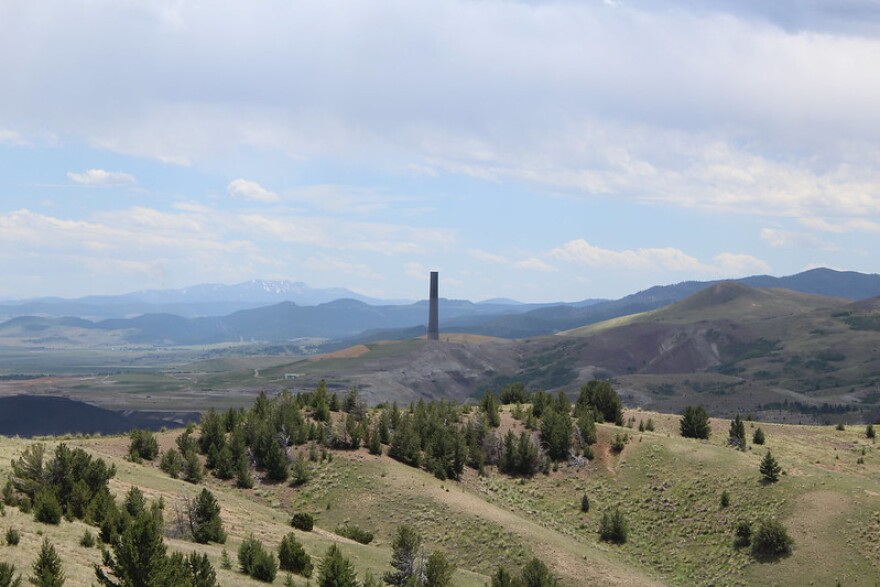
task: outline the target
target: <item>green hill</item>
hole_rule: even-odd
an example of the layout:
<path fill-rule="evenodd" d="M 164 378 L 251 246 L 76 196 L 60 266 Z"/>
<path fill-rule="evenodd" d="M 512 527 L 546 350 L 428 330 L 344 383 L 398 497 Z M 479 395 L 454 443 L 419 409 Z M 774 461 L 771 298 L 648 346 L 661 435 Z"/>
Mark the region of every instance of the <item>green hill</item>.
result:
<path fill-rule="evenodd" d="M 747 423 L 748 438 L 759 424 L 766 433 L 767 445 L 741 452 L 725 446 L 727 420 L 712 420 L 713 433 L 708 442 L 678 437 L 678 417 L 632 410 L 633 429 L 600 424 L 594 460 L 586 464 L 564 463 L 530 479 L 511 478 L 488 467 L 485 476 L 468 469 L 460 481 L 442 481 L 423 471 L 365 451 L 329 451 L 333 458 L 310 464 L 312 479 L 300 487 L 258 481 L 256 489 L 236 489 L 232 483 L 206 477 L 206 484 L 218 498 L 229 539 L 225 545 L 200 545 L 177 539 L 167 539 L 170 549 L 206 552 L 218 572 L 220 585 L 258 585 L 238 572 L 219 568 L 223 548 L 234 558 L 239 543 L 251 533 L 275 549 L 284 534 L 293 530 L 316 562 L 333 542 L 353 561 L 360 577 L 369 569 L 377 575 L 389 569 L 390 543 L 398 524 L 412 524 L 423 536 L 428 550 L 443 550 L 458 567 L 454 585 L 483 586 L 499 564 L 515 570 L 533 555 L 542 558 L 565 585 L 835 585 L 872 585 L 880 580 L 880 492 L 880 466 L 875 445 L 865 438 L 863 426 L 840 431 L 833 428 Z M 86 526 L 78 521 L 45 526 L 11 506 L 0 519 L 0 533 L 11 527 L 22 531 L 19 546 L 0 546 L 0 561 L 13 562 L 25 575 L 44 536 L 56 544 L 71 585 L 90 585 L 100 550 L 78 545 Z M 134 483 L 151 499 L 164 498 L 166 524 L 171 525 L 182 496 L 193 496 L 199 487 L 170 478 L 152 463 L 136 464 L 123 459 L 129 445 L 126 437 L 68 438 L 66 442 L 116 464 L 119 472 L 110 485 L 119 498 Z M 781 520 L 794 540 L 792 555 L 770 562 L 761 562 L 733 544 L 735 524 L 743 519 L 755 524 L 769 516 Z M 623 512 L 629 527 L 629 540 L 621 546 L 599 542 L 597 531 L 602 513 L 615 508 Z M 766 449 L 772 450 L 785 471 L 777 484 L 761 484 L 757 466 Z M 10 460 L 25 448 L 27 441 L 0 437 L 0 479 L 8 473 Z M 340 524 L 356 525 L 375 533 L 375 541 L 363 546 L 333 533 Z M 288 524 L 292 512 L 314 513 L 317 527 L 311 532 L 294 531 Z M 610 449 L 614 436 L 625 432 L 629 440 L 619 455 Z M 179 431 L 158 435 L 162 449 L 171 448 Z M 504 411 L 500 431 L 523 428 Z M 634 425 L 652 419 L 654 432 L 638 432 Z M 582 495 L 590 496 L 590 512 L 580 512 Z M 720 506 L 721 492 L 728 492 L 729 506 Z M 283 584 L 283 573 L 274 584 Z"/>

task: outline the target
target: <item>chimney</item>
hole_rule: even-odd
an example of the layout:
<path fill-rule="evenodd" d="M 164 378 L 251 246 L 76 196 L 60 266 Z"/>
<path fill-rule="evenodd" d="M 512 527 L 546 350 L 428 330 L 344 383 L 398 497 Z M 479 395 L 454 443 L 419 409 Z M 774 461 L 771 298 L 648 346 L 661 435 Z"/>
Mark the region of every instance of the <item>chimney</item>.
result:
<path fill-rule="evenodd" d="M 438 292 L 438 272 L 435 271 L 430 273 L 429 317 L 427 335 L 427 340 L 439 340 L 439 315 Z"/>

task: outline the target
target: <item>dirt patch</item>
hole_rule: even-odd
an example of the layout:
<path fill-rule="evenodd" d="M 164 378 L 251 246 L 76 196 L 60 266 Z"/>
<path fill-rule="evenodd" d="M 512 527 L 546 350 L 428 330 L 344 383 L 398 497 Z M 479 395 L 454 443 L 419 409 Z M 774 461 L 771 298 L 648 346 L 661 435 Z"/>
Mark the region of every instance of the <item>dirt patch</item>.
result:
<path fill-rule="evenodd" d="M 370 352 L 370 348 L 362 344 L 350 347 L 333 352 L 324 354 L 309 358 L 309 361 L 318 361 L 326 359 L 343 358 L 356 358 L 364 355 Z"/>

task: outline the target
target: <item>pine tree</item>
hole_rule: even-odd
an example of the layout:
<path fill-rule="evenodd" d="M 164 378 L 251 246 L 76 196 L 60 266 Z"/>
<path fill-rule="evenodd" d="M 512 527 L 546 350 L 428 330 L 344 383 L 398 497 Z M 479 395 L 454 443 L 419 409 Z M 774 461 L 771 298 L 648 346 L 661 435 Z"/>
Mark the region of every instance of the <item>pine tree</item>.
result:
<path fill-rule="evenodd" d="M 455 570 L 455 565 L 448 560 L 444 553 L 435 550 L 427 559 L 425 566 L 425 576 L 424 587 L 450 587 L 452 584 L 452 577 Z"/>
<path fill-rule="evenodd" d="M 54 493 L 47 486 L 38 490 L 34 499 L 34 516 L 36 521 L 43 523 L 56 525 L 59 524 L 63 513 L 60 505 Z"/>
<path fill-rule="evenodd" d="M 172 587 L 179 583 L 166 555 L 166 548 L 162 536 L 161 519 L 149 512 L 143 512 L 125 528 L 123 532 L 113 541 L 112 552 L 108 550 L 103 551 L 102 565 L 95 565 L 95 572 L 98 583 L 105 587 Z"/>
<path fill-rule="evenodd" d="M 581 504 L 581 513 L 585 513 L 589 512 L 590 506 L 590 501 L 588 496 L 585 492 L 582 497 Z"/>
<path fill-rule="evenodd" d="M 728 444 L 742 450 L 746 450 L 746 436 L 744 424 L 738 413 L 733 421 L 731 421 L 728 439 Z"/>
<path fill-rule="evenodd" d="M 866 431 L 865 432 L 866 438 L 873 440 L 875 439 L 876 435 L 873 424 L 869 423 L 866 427 Z"/>
<path fill-rule="evenodd" d="M 708 439 L 711 432 L 708 415 L 702 406 L 695 407 L 687 405 L 680 420 L 680 428 L 681 436 L 688 438 Z"/>
<path fill-rule="evenodd" d="M 616 508 L 613 512 L 604 512 L 600 522 L 600 527 L 599 531 L 601 540 L 614 543 L 621 544 L 627 542 L 628 532 L 627 524 L 622 512 Z"/>
<path fill-rule="evenodd" d="M 759 469 L 763 479 L 767 482 L 774 482 L 778 481 L 781 471 L 781 467 L 773 456 L 769 450 L 760 463 L 760 469 Z"/>
<path fill-rule="evenodd" d="M 319 569 L 318 585 L 321 587 L 358 587 L 357 579 L 353 564 L 343 556 L 337 545 L 333 544 L 329 548 L 322 560 Z"/>
<path fill-rule="evenodd" d="M 524 587 L 555 587 L 559 584 L 551 575 L 546 565 L 540 559 L 534 558 L 526 564 L 522 571 L 520 584 Z"/>
<path fill-rule="evenodd" d="M 15 574 L 15 566 L 12 564 L 4 562 L 0 562 L 0 587 L 21 587 L 22 579 L 20 575 L 16 577 Z"/>
<path fill-rule="evenodd" d="M 392 556 L 391 565 L 395 570 L 385 574 L 383 578 L 386 583 L 397 586 L 404 586 L 418 571 L 421 543 L 421 537 L 415 529 L 408 525 L 400 525 L 392 543 Z"/>
<path fill-rule="evenodd" d="M 381 456 L 382 452 L 382 448 L 381 437 L 380 432 L 378 427 L 371 431 L 369 440 L 368 447 L 370 454 L 375 455 Z"/>
<path fill-rule="evenodd" d="M 755 431 L 753 435 L 753 444 L 758 445 L 763 445 L 765 442 L 765 435 L 762 429 L 759 426 Z"/>
<path fill-rule="evenodd" d="M 216 573 L 207 555 L 203 553 L 191 552 L 182 562 L 184 578 L 188 580 L 187 587 L 219 587 L 216 576 Z"/>
<path fill-rule="evenodd" d="M 491 587 L 514 587 L 519 585 L 519 583 L 507 570 L 500 566 L 492 577 Z"/>
<path fill-rule="evenodd" d="M 44 538 L 38 555 L 32 566 L 33 574 L 29 582 L 36 587 L 61 587 L 64 585 L 65 577 L 61 561 L 53 545 L 49 543 L 48 538 Z"/>
<path fill-rule="evenodd" d="M 183 479 L 191 483 L 196 484 L 200 483 L 203 478 L 203 468 L 201 463 L 195 450 L 189 450 L 184 454 Z"/>
<path fill-rule="evenodd" d="M 269 444 L 264 459 L 264 465 L 266 469 L 267 478 L 272 481 L 283 482 L 287 480 L 290 474 L 289 465 L 286 454 L 278 442 L 273 439 Z"/>
<path fill-rule="evenodd" d="M 311 558 L 305 551 L 302 545 L 293 533 L 289 533 L 283 538 L 279 548 L 278 558 L 280 569 L 307 577 L 311 576 L 313 568 Z"/>
<path fill-rule="evenodd" d="M 204 544 L 212 542 L 223 544 L 226 540 L 226 534 L 223 528 L 219 504 L 213 494 L 204 487 L 195 500 L 189 503 L 188 510 L 190 531 L 195 541 Z"/>

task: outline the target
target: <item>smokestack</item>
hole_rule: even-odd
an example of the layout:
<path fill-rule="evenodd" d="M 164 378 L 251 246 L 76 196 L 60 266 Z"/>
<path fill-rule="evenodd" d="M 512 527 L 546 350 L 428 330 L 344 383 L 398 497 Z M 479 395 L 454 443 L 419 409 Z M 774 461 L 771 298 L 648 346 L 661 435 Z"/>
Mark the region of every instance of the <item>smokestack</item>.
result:
<path fill-rule="evenodd" d="M 427 336 L 427 340 L 439 340 L 439 315 L 438 292 L 438 272 L 430 272 L 429 318 Z"/>

